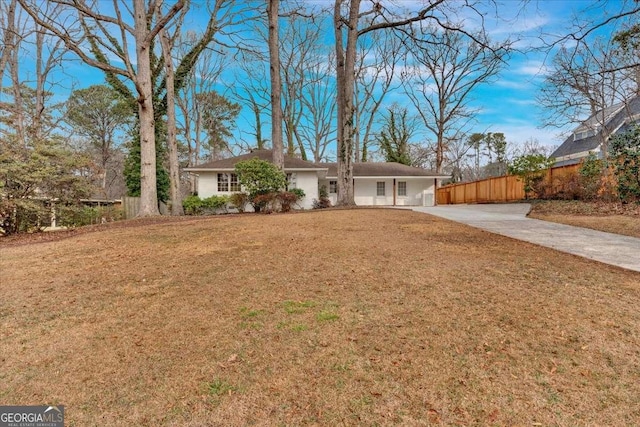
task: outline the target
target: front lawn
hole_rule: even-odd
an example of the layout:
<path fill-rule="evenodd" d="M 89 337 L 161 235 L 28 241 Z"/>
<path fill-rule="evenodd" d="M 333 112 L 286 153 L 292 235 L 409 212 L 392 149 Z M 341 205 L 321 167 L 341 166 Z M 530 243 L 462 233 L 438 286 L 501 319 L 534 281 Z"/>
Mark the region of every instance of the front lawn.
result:
<path fill-rule="evenodd" d="M 185 220 L 129 221 L 48 242 L 19 244 L 14 241 L 0 246 L 0 404 L 64 404 L 68 426 L 429 425 L 635 425 L 640 419 L 640 275 L 411 211 L 360 209 L 275 215 L 239 215 Z"/>

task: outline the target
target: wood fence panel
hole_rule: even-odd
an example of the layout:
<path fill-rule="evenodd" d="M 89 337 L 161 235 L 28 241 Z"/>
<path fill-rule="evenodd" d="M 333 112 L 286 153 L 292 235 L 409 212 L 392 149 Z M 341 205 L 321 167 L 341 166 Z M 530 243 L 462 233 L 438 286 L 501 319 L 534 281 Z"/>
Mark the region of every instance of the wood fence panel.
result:
<path fill-rule="evenodd" d="M 446 204 L 484 203 L 517 201 L 526 199 L 524 184 L 518 176 L 509 175 L 507 176 L 495 177 L 468 183 L 453 184 L 437 189 L 437 204 Z M 575 165 L 564 166 L 548 169 L 545 180 L 555 186 L 558 181 L 577 173 L 581 165 L 577 164 Z"/>
<path fill-rule="evenodd" d="M 140 197 L 132 197 L 126 196 L 122 198 L 122 203 L 124 210 L 126 220 L 127 219 L 131 219 L 137 216 L 140 209 Z"/>

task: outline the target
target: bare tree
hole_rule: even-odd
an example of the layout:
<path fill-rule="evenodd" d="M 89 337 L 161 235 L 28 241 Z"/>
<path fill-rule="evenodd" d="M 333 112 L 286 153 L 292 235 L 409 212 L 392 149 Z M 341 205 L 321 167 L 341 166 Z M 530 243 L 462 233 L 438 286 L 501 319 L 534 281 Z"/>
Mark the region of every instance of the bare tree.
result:
<path fill-rule="evenodd" d="M 1 26 L 4 44 L 0 60 L 0 80 L 4 79 L 4 71 L 8 68 L 11 85 L 6 92 L 0 82 L 0 94 L 10 96 L 11 102 L 0 102 L 0 107 L 12 115 L 12 125 L 17 141 L 25 148 L 34 142 L 42 141 L 56 129 L 57 122 L 50 110 L 61 105 L 51 106 L 49 102 L 53 94 L 52 88 L 58 84 L 52 78 L 53 69 L 62 70 L 62 64 L 66 50 L 57 38 L 52 39 L 40 25 L 31 21 L 28 15 L 18 6 L 17 2 L 13 1 L 6 6 L 6 16 L 3 15 Z M 50 16 L 57 16 L 60 12 L 60 7 L 46 3 L 43 7 Z M 31 57 L 33 64 L 32 68 L 29 61 L 25 61 L 23 56 Z M 4 12 L 5 5 L 1 5 L 0 11 Z M 7 99 L 2 95 L 1 99 Z"/>
<path fill-rule="evenodd" d="M 297 148 L 303 160 L 307 160 L 306 151 L 300 133 L 300 128 L 307 114 L 306 108 L 307 104 L 303 100 L 310 86 L 318 82 L 312 71 L 319 59 L 318 50 L 321 49 L 321 43 L 322 29 L 319 20 L 305 18 L 295 11 L 287 14 L 287 19 L 280 42 L 281 69 L 283 94 L 282 99 L 284 131 L 288 155 L 294 155 Z"/>
<path fill-rule="evenodd" d="M 312 59 L 307 60 L 306 65 L 307 84 L 302 89 L 302 96 L 301 100 L 304 110 L 304 118 L 298 126 L 299 139 L 311 153 L 315 162 L 326 161 L 328 156 L 327 149 L 330 143 L 335 141 L 335 130 L 333 119 L 336 110 L 335 93 L 335 87 L 331 84 L 334 64 L 334 59 L 332 55 L 315 54 Z"/>
<path fill-rule="evenodd" d="M 255 146 L 251 142 L 249 148 L 265 149 L 267 141 L 262 132 L 263 120 L 263 114 L 270 114 L 271 108 L 270 90 L 267 84 L 266 73 L 263 62 L 260 55 L 255 52 L 243 52 L 241 58 L 238 62 L 238 67 L 243 72 L 237 73 L 235 82 L 232 88 L 232 92 L 235 99 L 240 103 L 249 107 L 252 113 L 253 118 L 253 122 L 249 125 L 253 130 L 252 134 L 255 138 Z"/>
<path fill-rule="evenodd" d="M 352 166 L 354 147 L 354 97 L 355 69 L 358 38 L 375 31 L 394 29 L 409 34 L 408 28 L 421 22 L 431 22 L 439 27 L 459 32 L 476 41 L 482 43 L 472 34 L 464 30 L 462 24 L 452 22 L 456 13 L 462 10 L 469 11 L 482 18 L 482 13 L 477 3 L 469 1 L 459 2 L 452 2 L 445 0 L 432 0 L 423 5 L 419 10 L 405 11 L 401 13 L 385 8 L 381 2 L 372 2 L 370 9 L 361 10 L 361 0 L 336 0 L 334 4 L 333 22 L 336 46 L 337 116 L 338 205 L 353 205 L 353 170 Z"/>
<path fill-rule="evenodd" d="M 219 51 L 212 49 L 206 49 L 200 55 L 197 61 L 185 77 L 185 82 L 177 94 L 177 103 L 181 113 L 178 119 L 181 123 L 181 133 L 187 146 L 188 153 L 187 166 L 197 166 L 203 158 L 203 150 L 206 134 L 204 105 L 198 99 L 200 94 L 212 92 L 224 68 L 224 51 Z M 185 57 L 203 36 L 192 32 L 188 32 L 182 36 L 181 41 L 178 45 L 178 56 Z M 195 192 L 195 180 L 191 179 L 191 191 Z"/>
<path fill-rule="evenodd" d="M 606 108 L 624 99 L 628 82 L 620 71 L 607 71 L 617 68 L 619 61 L 609 44 L 599 40 L 595 40 L 589 47 L 576 52 L 566 48 L 561 48 L 553 59 L 550 72 L 546 78 L 538 96 L 538 100 L 545 108 L 545 115 L 542 119 L 545 126 L 563 127 L 569 124 L 576 124 Z"/>
<path fill-rule="evenodd" d="M 508 52 L 508 45 L 490 47 L 490 42 L 481 34 L 476 35 L 474 40 L 465 39 L 464 35 L 458 32 L 449 30 L 439 31 L 431 29 L 432 37 L 422 41 L 412 43 L 407 63 L 407 71 L 403 76 L 405 93 L 414 105 L 420 116 L 426 129 L 433 135 L 436 145 L 436 172 L 442 173 L 449 141 L 462 140 L 469 123 L 474 117 L 475 111 L 469 107 L 473 92 L 478 86 L 488 81 L 498 73 Z"/>
<path fill-rule="evenodd" d="M 599 134 L 602 155 L 607 156 L 607 142 L 612 130 L 606 128 L 607 108 L 618 102 L 626 102 L 630 97 L 640 93 L 640 57 L 635 45 L 635 54 L 628 55 L 629 51 L 622 47 L 625 54 L 621 55 L 613 46 L 611 41 L 631 41 L 638 30 L 638 20 L 640 16 L 640 2 L 636 0 L 623 0 L 616 3 L 605 3 L 593 2 L 585 7 L 590 13 L 577 12 L 565 34 L 561 36 L 544 35 L 545 47 L 549 53 L 554 49 L 559 48 L 554 58 L 551 72 L 547 78 L 540 95 L 539 99 L 549 113 L 543 119 L 545 126 L 560 126 L 579 123 L 587 117 L 592 117 L 587 125 L 602 129 Z M 606 29 L 616 35 L 610 40 L 597 37 L 597 33 Z"/>
<path fill-rule="evenodd" d="M 179 0 L 164 13 L 157 15 L 156 11 L 161 5 L 153 1 L 147 6 L 143 0 L 133 0 L 133 9 L 126 4 L 123 10 L 131 15 L 133 26 L 124 18 L 121 5 L 117 2 L 113 2 L 113 15 L 102 14 L 97 4 L 79 0 L 52 0 L 47 3 L 56 3 L 65 9 L 58 16 L 49 16 L 43 8 L 41 2 L 30 0 L 18 0 L 21 5 L 38 24 L 61 39 L 67 48 L 76 54 L 87 64 L 130 81 L 134 84 L 137 95 L 138 113 L 140 124 L 141 162 L 141 200 L 139 216 L 159 215 L 156 182 L 156 167 L 153 92 L 151 60 L 152 42 L 161 30 L 171 22 L 185 4 L 185 0 Z M 123 66 L 115 66 L 103 57 L 93 58 L 84 41 L 89 40 L 93 47 L 97 46 L 116 56 Z M 130 38 L 133 38 L 135 46 L 135 63 L 131 58 L 129 47 Z M 75 12 L 78 20 L 72 23 L 69 18 L 69 12 Z M 152 18 L 157 16 L 156 20 L 151 22 Z"/>
<path fill-rule="evenodd" d="M 11 0 L 8 2 L 0 2 L 0 32 L 2 43 L 0 47 L 0 94 L 3 94 L 3 82 L 5 69 L 14 49 L 16 48 L 16 36 L 15 25 L 17 0 Z"/>
<path fill-rule="evenodd" d="M 377 114 L 387 94 L 398 86 L 396 65 L 402 57 L 403 47 L 401 39 L 388 31 L 373 32 L 369 37 L 359 39 L 359 51 L 357 56 L 354 92 L 354 162 L 367 162 L 370 143 L 374 142 L 372 135 L 372 130 L 377 118 Z"/>

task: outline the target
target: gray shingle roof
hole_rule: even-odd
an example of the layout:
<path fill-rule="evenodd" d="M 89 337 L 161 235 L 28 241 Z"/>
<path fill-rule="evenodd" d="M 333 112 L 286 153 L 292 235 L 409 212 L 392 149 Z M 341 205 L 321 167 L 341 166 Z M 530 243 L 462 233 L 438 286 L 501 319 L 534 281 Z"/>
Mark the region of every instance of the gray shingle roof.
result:
<path fill-rule="evenodd" d="M 413 176 L 436 177 L 450 177 L 450 175 L 439 173 L 421 168 L 408 166 L 398 163 L 393 162 L 379 163 L 368 162 L 366 163 L 353 163 L 353 171 L 354 177 L 367 177 L 400 176 L 406 177 Z M 232 170 L 237 162 L 257 158 L 271 162 L 272 160 L 272 150 L 255 150 L 249 153 L 238 156 L 214 161 L 188 168 L 184 170 L 194 172 L 212 170 Z M 328 170 L 327 177 L 337 177 L 337 163 L 313 163 L 289 156 L 285 156 L 285 170 L 305 169 L 321 171 Z"/>
<path fill-rule="evenodd" d="M 582 139 L 574 140 L 575 133 L 581 131 L 595 128 L 599 122 L 597 120 L 603 116 L 601 111 L 589 118 L 574 130 L 556 150 L 552 153 L 551 157 L 558 158 L 570 155 L 594 150 L 600 146 L 601 142 L 600 132 Z M 640 96 L 636 96 L 625 104 L 617 104 L 605 110 L 604 114 L 609 119 L 606 123 L 606 127 L 616 133 L 628 128 L 628 124 L 625 124 L 629 117 L 640 114 Z"/>
<path fill-rule="evenodd" d="M 402 176 L 406 177 L 411 176 L 440 177 L 450 177 L 450 175 L 439 173 L 421 168 L 409 166 L 394 162 L 358 162 L 353 164 L 353 177 Z M 337 177 L 337 163 L 319 163 L 324 167 L 328 168 L 327 177 Z"/>
<path fill-rule="evenodd" d="M 255 158 L 271 162 L 273 154 L 273 150 L 253 150 L 252 152 L 238 156 L 214 161 L 188 168 L 184 170 L 191 171 L 218 170 L 229 170 L 234 168 L 235 164 L 241 161 L 248 160 Z M 285 155 L 284 160 L 284 165 L 285 169 L 308 169 L 312 170 L 327 169 L 314 163 Z"/>

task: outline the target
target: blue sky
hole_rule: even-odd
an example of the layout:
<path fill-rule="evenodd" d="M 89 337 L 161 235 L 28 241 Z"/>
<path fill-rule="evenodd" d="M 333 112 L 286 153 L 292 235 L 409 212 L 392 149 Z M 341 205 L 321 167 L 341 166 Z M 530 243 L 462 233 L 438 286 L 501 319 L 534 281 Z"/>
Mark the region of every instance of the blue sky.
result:
<path fill-rule="evenodd" d="M 536 139 L 542 144 L 552 146 L 560 144 L 562 132 L 568 129 L 540 129 L 541 107 L 535 99 L 554 52 L 539 51 L 514 54 L 499 76 L 492 82 L 481 87 L 474 93 L 472 106 L 478 110 L 477 121 L 470 130 L 477 132 L 503 132 L 511 144 L 518 145 L 529 139 Z M 600 19 L 606 17 L 607 13 L 616 13 L 623 5 L 624 0 L 612 0 L 599 2 L 576 0 L 529 0 L 523 10 L 521 1 L 506 0 L 498 3 L 497 8 L 499 19 L 494 14 L 487 14 L 485 24 L 494 40 L 516 35 L 519 40 L 516 46 L 524 50 L 532 46 L 539 46 L 541 37 L 551 40 L 569 32 L 574 19 Z M 102 73 L 76 60 L 65 63 L 64 73 L 56 73 L 55 100 L 67 99 L 70 90 L 104 82 Z M 199 30 L 206 24 L 205 2 L 198 2 L 186 21 L 184 30 Z M 239 121 L 235 137 L 239 139 L 248 138 L 246 127 L 251 118 L 251 112 L 245 108 Z M 222 91 L 233 82 L 236 73 L 233 68 L 229 68 L 217 86 Z M 32 62 L 27 52 L 23 58 L 22 73 L 28 74 Z M 398 6 L 415 7 L 420 2 L 416 0 L 395 1 Z M 310 5 L 330 6 L 333 1 L 325 0 L 307 0 Z M 614 26 L 602 28 L 599 35 L 607 36 L 616 30 Z M 402 98 L 399 94 L 392 94 L 386 101 L 387 105 Z M 330 44 L 333 39 L 332 29 L 328 27 L 326 37 Z M 268 137 L 270 128 L 264 127 L 263 131 Z M 470 18 L 469 26 L 477 25 Z M 9 82 L 5 73 L 5 86 Z M 111 3 L 103 0 L 105 6 Z M 382 2 L 386 4 L 395 2 Z"/>

